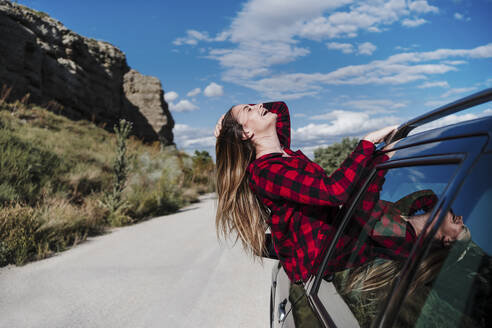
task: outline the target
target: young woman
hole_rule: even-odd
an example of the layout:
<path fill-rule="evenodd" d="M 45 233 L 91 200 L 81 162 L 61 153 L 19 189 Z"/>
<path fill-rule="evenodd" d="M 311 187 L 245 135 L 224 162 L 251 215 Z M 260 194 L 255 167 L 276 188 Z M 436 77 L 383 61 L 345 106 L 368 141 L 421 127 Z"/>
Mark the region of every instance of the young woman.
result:
<path fill-rule="evenodd" d="M 321 167 L 307 158 L 300 150 L 293 152 L 290 148 L 290 120 L 287 106 L 282 101 L 255 105 L 242 104 L 234 106 L 219 119 L 216 128 L 216 152 L 218 207 L 216 217 L 217 232 L 227 236 L 235 232 L 246 250 L 260 257 L 265 247 L 265 230 L 270 227 L 275 250 L 289 278 L 294 282 L 307 280 L 315 268 L 315 260 L 328 240 L 333 238 L 336 228 L 332 224 L 333 215 L 341 204 L 345 203 L 356 186 L 357 178 L 368 164 L 375 149 L 374 144 L 382 142 L 396 127 L 387 127 L 369 134 L 362 139 L 356 148 L 342 164 L 329 178 Z"/>

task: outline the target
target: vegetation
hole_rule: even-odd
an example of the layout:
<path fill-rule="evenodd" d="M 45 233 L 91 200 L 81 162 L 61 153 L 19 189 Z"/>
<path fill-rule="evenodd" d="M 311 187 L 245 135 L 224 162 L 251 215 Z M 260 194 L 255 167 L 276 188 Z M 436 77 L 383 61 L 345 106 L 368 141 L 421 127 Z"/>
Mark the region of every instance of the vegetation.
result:
<path fill-rule="evenodd" d="M 336 170 L 352 151 L 354 150 L 358 143 L 358 139 L 345 137 L 342 141 L 338 143 L 336 142 L 331 145 L 327 147 L 321 147 L 314 150 L 314 161 L 317 163 L 329 174 Z"/>
<path fill-rule="evenodd" d="M 126 141 L 131 131 L 132 127 L 132 123 L 122 119 L 119 124 L 114 126 L 114 130 L 116 137 L 116 156 L 113 164 L 114 180 L 112 190 L 106 193 L 104 198 L 103 203 L 112 213 L 116 212 L 124 203 L 122 199 L 122 193 L 127 180 L 129 171 L 128 160 L 126 154 L 127 150 Z"/>
<path fill-rule="evenodd" d="M 185 205 L 197 201 L 200 194 L 214 191 L 213 178 L 214 163 L 207 152 L 197 152 L 192 157 L 172 147 L 161 150 L 160 144 L 144 144 L 133 136 L 128 137 L 129 125 L 121 122 L 114 135 L 88 121 L 73 121 L 40 107 L 27 104 L 28 96 L 23 101 L 7 102 L 8 91 L 4 88 L 0 94 L 0 267 L 11 263 L 19 265 L 34 260 L 44 258 L 73 246 L 91 236 L 103 233 L 111 226 L 119 226 L 138 222 L 147 218 L 174 212 Z"/>

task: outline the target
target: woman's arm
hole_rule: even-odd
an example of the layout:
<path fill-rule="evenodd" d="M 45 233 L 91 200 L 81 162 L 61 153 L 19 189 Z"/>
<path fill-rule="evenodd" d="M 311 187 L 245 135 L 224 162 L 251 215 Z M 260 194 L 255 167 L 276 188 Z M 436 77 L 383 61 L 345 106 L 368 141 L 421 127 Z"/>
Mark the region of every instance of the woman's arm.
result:
<path fill-rule="evenodd" d="M 367 165 L 375 149 L 374 144 L 366 140 L 362 140 L 356 148 L 335 172 L 329 177 L 323 172 L 311 169 L 305 166 L 306 162 L 295 157 L 287 159 L 281 157 L 277 157 L 258 164 L 253 170 L 251 178 L 252 184 L 252 188 L 261 195 L 272 200 L 286 200 L 306 204 L 336 206 L 345 203 L 357 184 L 357 179 Z"/>
<path fill-rule="evenodd" d="M 270 102 L 268 103 L 263 103 L 263 106 L 271 112 L 277 114 L 276 130 L 278 135 L 281 146 L 285 148 L 290 148 L 290 126 L 291 128 L 289 110 L 287 106 L 284 102 Z"/>

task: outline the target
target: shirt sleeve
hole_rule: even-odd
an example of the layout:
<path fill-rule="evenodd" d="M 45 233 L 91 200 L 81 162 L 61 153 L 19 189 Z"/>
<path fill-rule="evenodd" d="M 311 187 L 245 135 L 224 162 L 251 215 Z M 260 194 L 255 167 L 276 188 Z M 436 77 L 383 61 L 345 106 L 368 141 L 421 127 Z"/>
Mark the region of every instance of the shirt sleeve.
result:
<path fill-rule="evenodd" d="M 272 200 L 286 200 L 304 204 L 335 206 L 345 203 L 356 185 L 357 179 L 361 174 L 368 162 L 375 149 L 374 144 L 368 141 L 362 140 L 355 149 L 335 172 L 329 178 L 325 173 L 320 170 L 316 170 L 301 164 L 305 162 L 295 158 L 276 157 L 256 168 L 252 178 L 252 187 L 261 195 Z"/>
<path fill-rule="evenodd" d="M 277 114 L 276 130 L 278 135 L 281 146 L 285 148 L 290 148 L 290 126 L 291 128 L 289 110 L 287 106 L 284 102 L 270 102 L 263 104 L 266 109 L 273 113 Z"/>

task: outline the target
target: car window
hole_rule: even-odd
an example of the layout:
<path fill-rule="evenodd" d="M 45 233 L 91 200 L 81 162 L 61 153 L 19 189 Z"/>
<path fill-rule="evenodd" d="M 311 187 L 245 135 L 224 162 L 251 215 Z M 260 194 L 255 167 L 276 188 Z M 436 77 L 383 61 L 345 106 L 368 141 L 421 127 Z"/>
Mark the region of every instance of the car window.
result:
<path fill-rule="evenodd" d="M 369 326 L 378 311 L 378 306 L 386 297 L 393 281 L 397 277 L 413 246 L 419 232 L 421 224 L 427 220 L 431 211 L 456 171 L 457 164 L 444 164 L 442 165 L 423 165 L 379 170 L 360 198 L 341 236 L 336 244 L 335 249 L 324 270 L 325 279 L 322 283 L 317 296 L 335 323 L 342 326 L 349 322 L 357 322 L 360 327 Z M 346 308 L 342 311 L 333 309 L 333 304 L 338 304 L 337 309 Z M 325 284 L 333 284 L 330 288 Z M 441 240 L 435 242 L 440 245 Z M 344 306 L 339 304 L 343 300 Z M 343 315 L 343 319 L 336 318 Z"/>
<path fill-rule="evenodd" d="M 451 206 L 452 212 L 457 216 L 462 216 L 465 227 L 469 230 L 468 238 L 454 243 L 444 251 L 430 250 L 418 268 L 427 275 L 426 281 L 418 282 L 419 276 L 415 277 L 412 285 L 417 289 L 408 295 L 402 305 L 395 326 L 404 327 L 492 327 L 492 262 L 491 258 L 492 242 L 490 236 L 492 232 L 492 178 L 490 171 L 492 160 L 492 154 L 482 156 L 465 181 Z M 432 258 L 436 261 L 434 266 L 428 264 L 428 258 Z M 444 220 L 443 225 L 451 224 Z"/>

